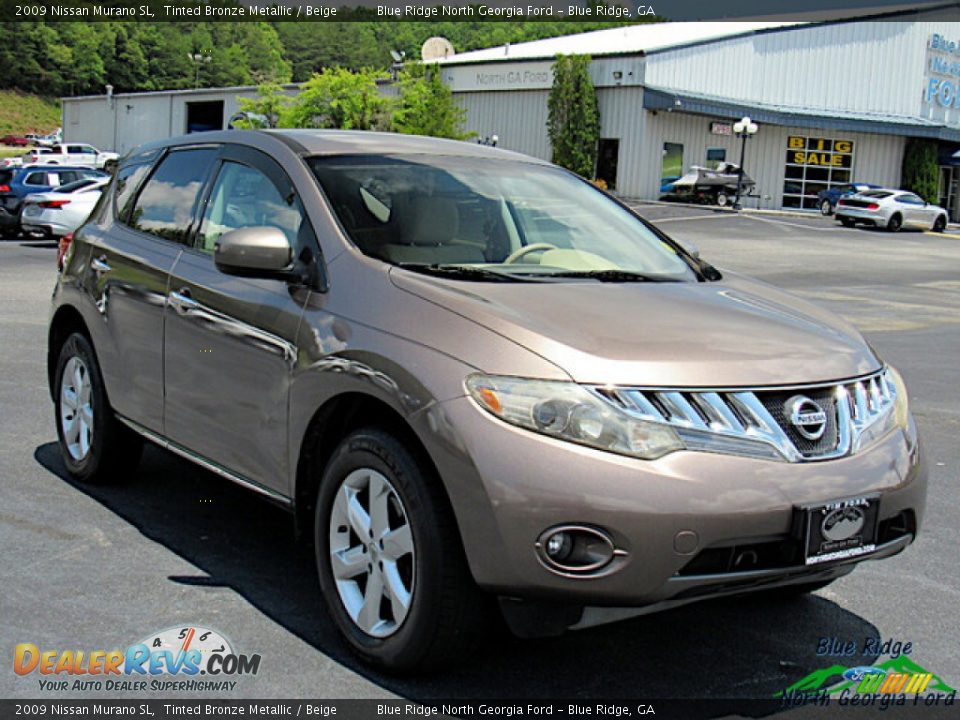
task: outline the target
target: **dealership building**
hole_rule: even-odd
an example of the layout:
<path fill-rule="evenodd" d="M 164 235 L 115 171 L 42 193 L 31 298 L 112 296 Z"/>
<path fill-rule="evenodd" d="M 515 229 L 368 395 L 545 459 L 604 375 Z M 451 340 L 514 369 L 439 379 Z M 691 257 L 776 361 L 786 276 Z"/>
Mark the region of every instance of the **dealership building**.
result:
<path fill-rule="evenodd" d="M 739 163 L 742 142 L 733 133 L 734 122 L 747 115 L 760 127 L 747 141 L 744 170 L 757 181 L 756 197 L 745 202 L 748 207 L 815 209 L 817 191 L 853 180 L 899 187 L 904 150 L 909 137 L 936 141 L 941 165 L 941 199 L 956 220 L 959 214 L 960 130 L 960 6 L 951 3 L 879 19 L 808 23 L 732 22 L 637 25 L 456 54 L 442 60 L 444 78 L 467 111 L 467 126 L 482 138 L 497 136 L 499 146 L 544 158 L 551 157 L 546 125 L 552 61 L 558 53 L 591 55 L 591 75 L 597 91 L 602 126 L 596 174 L 623 196 L 656 199 L 664 182 L 696 165 L 710 167 L 724 161 Z"/>
<path fill-rule="evenodd" d="M 739 163 L 742 144 L 732 129 L 737 120 L 748 115 L 760 129 L 746 141 L 744 169 L 756 182 L 755 196 L 744 203 L 747 207 L 815 209 L 817 191 L 852 180 L 899 187 L 904 153 L 910 137 L 936 142 L 940 167 L 940 199 L 955 221 L 960 215 L 960 2 L 866 18 L 820 22 L 697 22 L 636 25 L 450 55 L 440 59 L 442 76 L 466 111 L 467 127 L 482 140 L 497 136 L 499 146 L 547 159 L 551 155 L 546 126 L 552 62 L 558 53 L 591 55 L 590 72 L 598 93 L 601 127 L 596 174 L 622 196 L 645 199 L 659 198 L 663 183 L 694 166 L 714 166 L 723 161 Z M 142 142 L 196 130 L 226 127 L 241 95 L 253 97 L 253 87 L 65 98 L 63 105 L 65 138 L 125 152 Z"/>

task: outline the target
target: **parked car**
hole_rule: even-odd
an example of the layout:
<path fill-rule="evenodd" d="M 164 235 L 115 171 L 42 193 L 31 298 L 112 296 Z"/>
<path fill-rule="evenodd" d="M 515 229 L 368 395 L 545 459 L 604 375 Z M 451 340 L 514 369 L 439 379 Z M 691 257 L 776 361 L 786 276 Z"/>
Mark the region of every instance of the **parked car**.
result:
<path fill-rule="evenodd" d="M 43 147 L 37 147 L 28 154 L 30 158 L 27 162 L 91 167 L 99 169 L 108 169 L 115 164 L 119 157 L 117 153 L 103 152 L 88 144 L 76 143 L 68 143 Z"/>
<path fill-rule="evenodd" d="M 549 634 L 711 597 L 751 591 L 808 592 L 851 572 L 857 563 L 896 555 L 913 541 L 923 520 L 927 471 L 902 380 L 849 323 L 802 299 L 712 265 L 585 180 L 546 162 L 478 144 L 371 132 L 234 130 L 191 135 L 148 145 L 126 157 L 90 220 L 76 232 L 54 291 L 47 360 L 61 458 L 76 482 L 133 479 L 144 437 L 287 508 L 312 545 L 328 612 L 351 647 L 369 662 L 392 670 L 443 666 L 470 656 L 495 611 L 520 635 Z"/>
<path fill-rule="evenodd" d="M 49 147 L 58 144 L 62 143 L 62 130 L 58 128 L 57 130 L 47 135 L 37 137 L 35 141 L 37 145 Z"/>
<path fill-rule="evenodd" d="M 839 199 L 836 211 L 837 220 L 848 228 L 858 223 L 885 228 L 892 232 L 897 232 L 903 227 L 916 227 L 941 232 L 947 227 L 948 215 L 944 208 L 926 202 L 914 193 L 902 190 L 882 189 L 874 189 Z"/>
<path fill-rule="evenodd" d="M 30 141 L 24 137 L 9 134 L 0 138 L 0 144 L 11 146 L 25 147 L 30 145 Z"/>
<path fill-rule="evenodd" d="M 56 237 L 61 237 L 75 230 L 86 221 L 97 202 L 105 185 L 109 182 L 109 177 L 88 177 L 61 186 L 48 192 L 32 194 L 25 197 L 21 211 L 21 227 L 25 233 Z"/>
<path fill-rule="evenodd" d="M 6 237 L 19 233 L 20 213 L 24 199 L 28 194 L 47 192 L 65 184 L 89 177 L 106 177 L 105 173 L 90 168 L 55 166 L 30 166 L 26 167 L 0 169 L 0 235 Z"/>
<path fill-rule="evenodd" d="M 854 182 L 845 184 L 832 186 L 826 190 L 821 191 L 817 194 L 818 200 L 818 206 L 822 215 L 827 216 L 832 215 L 839 199 L 851 195 L 871 189 L 879 188 L 880 186 L 867 183 Z"/>

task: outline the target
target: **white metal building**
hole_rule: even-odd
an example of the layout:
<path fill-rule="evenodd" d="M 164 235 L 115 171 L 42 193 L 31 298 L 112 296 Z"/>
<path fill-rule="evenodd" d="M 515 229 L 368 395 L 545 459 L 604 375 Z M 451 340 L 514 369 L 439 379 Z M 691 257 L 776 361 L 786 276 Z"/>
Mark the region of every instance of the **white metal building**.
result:
<path fill-rule="evenodd" d="M 707 166 L 722 161 L 740 162 L 740 140 L 732 134 L 732 124 L 746 114 L 761 126 L 746 146 L 745 170 L 757 181 L 757 196 L 745 205 L 814 209 L 818 190 L 852 180 L 898 186 L 906 138 L 929 138 L 940 144 L 942 198 L 956 219 L 960 210 L 957 193 L 960 168 L 954 169 L 954 153 L 960 150 L 960 2 L 875 18 L 813 23 L 732 22 L 638 25 L 457 54 L 442 60 L 444 78 L 467 111 L 468 128 L 482 137 L 498 136 L 499 146 L 545 158 L 551 157 L 546 129 L 547 99 L 552 82 L 551 66 L 556 54 L 589 54 L 602 117 L 597 174 L 624 196 L 657 199 L 664 178 L 675 177 L 693 165 Z"/>

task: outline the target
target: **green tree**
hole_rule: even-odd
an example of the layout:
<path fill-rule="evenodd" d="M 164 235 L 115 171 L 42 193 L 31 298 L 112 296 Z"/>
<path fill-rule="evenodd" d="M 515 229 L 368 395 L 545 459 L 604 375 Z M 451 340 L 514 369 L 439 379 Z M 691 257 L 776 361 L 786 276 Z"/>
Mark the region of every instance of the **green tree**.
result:
<path fill-rule="evenodd" d="M 927 201 L 933 203 L 938 203 L 939 167 L 937 146 L 934 141 L 916 138 L 912 138 L 907 141 L 903 157 L 902 172 L 902 187 L 915 193 Z"/>
<path fill-rule="evenodd" d="M 467 111 L 457 104 L 449 87 L 441 80 L 439 67 L 417 63 L 408 66 L 400 75 L 399 86 L 399 97 L 395 103 L 392 118 L 393 130 L 400 133 L 421 135 L 462 140 L 474 135 L 463 130 Z"/>
<path fill-rule="evenodd" d="M 265 125 L 252 118 L 241 120 L 234 123 L 235 127 L 243 129 L 254 129 L 262 127 L 275 128 L 279 126 L 280 121 L 290 104 L 291 99 L 285 92 L 282 86 L 277 83 L 265 83 L 257 86 L 257 95 L 256 99 L 244 98 L 238 98 L 238 103 L 241 110 L 246 113 L 264 118 Z"/>
<path fill-rule="evenodd" d="M 553 162 L 589 179 L 593 177 L 600 124 L 599 112 L 596 92 L 589 74 L 590 57 L 585 55 L 558 56 L 553 66 L 554 79 L 548 99 L 548 114 L 547 129 L 551 141 Z"/>
<path fill-rule="evenodd" d="M 388 102 L 378 91 L 377 80 L 383 76 L 375 70 L 368 69 L 355 72 L 342 68 L 332 68 L 316 73 L 303 85 L 297 99 L 282 113 L 280 127 L 353 129 L 362 130 L 380 130 L 389 129 Z"/>

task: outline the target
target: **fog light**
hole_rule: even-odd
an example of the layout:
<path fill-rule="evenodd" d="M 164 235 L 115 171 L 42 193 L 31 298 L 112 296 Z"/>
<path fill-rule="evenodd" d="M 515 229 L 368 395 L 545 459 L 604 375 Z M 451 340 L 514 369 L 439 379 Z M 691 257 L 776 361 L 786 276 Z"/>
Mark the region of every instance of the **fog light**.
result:
<path fill-rule="evenodd" d="M 606 532 L 594 527 L 583 525 L 565 525 L 547 529 L 542 533 L 535 544 L 538 557 L 547 568 L 558 573 L 568 575 L 590 575 L 604 568 L 618 555 L 626 555 L 624 551 L 615 549 L 613 542 Z"/>
<path fill-rule="evenodd" d="M 573 544 L 571 537 L 565 532 L 557 532 L 549 537 L 546 543 L 546 551 L 549 557 L 555 561 L 562 561 L 568 556 Z"/>

